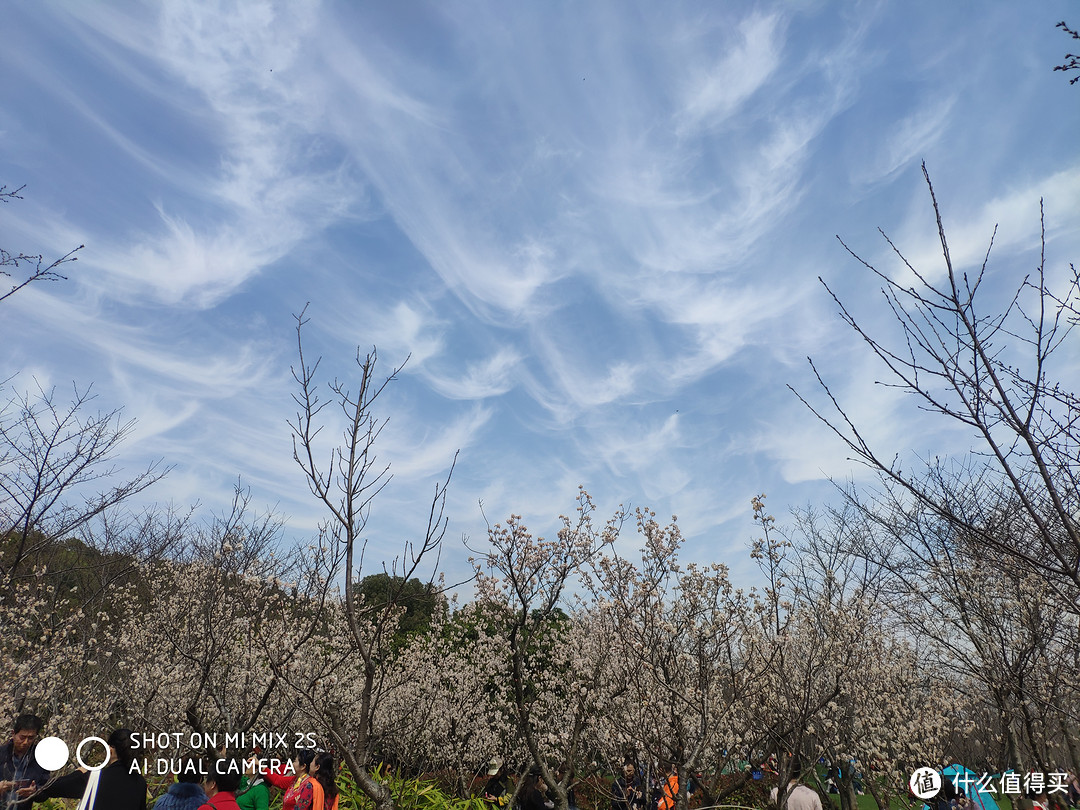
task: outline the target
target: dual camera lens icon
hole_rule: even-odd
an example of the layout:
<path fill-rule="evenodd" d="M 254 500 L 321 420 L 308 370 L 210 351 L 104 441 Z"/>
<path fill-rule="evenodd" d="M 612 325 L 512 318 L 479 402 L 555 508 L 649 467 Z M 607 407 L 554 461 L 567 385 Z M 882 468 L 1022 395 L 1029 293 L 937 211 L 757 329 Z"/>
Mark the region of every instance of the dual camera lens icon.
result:
<path fill-rule="evenodd" d="M 107 742 L 100 737 L 90 736 L 81 740 L 76 748 L 75 757 L 78 765 L 88 771 L 97 771 L 103 769 L 108 763 L 110 756 L 110 750 Z M 53 735 L 40 740 L 35 749 L 35 758 L 38 764 L 47 771 L 55 771 L 60 769 L 68 763 L 70 756 L 69 748 L 63 740 Z M 104 757 L 101 763 L 97 765 L 91 765 L 86 763 L 83 758 L 84 749 L 89 744 L 99 744 L 104 752 Z"/>

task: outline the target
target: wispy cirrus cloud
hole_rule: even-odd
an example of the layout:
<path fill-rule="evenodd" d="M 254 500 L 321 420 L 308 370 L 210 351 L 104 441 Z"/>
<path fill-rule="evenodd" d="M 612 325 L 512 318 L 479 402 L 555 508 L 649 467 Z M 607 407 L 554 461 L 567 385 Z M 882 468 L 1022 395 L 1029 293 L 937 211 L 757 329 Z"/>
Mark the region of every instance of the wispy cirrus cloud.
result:
<path fill-rule="evenodd" d="M 198 141 L 185 146 L 215 149 L 221 154 L 216 166 L 202 168 L 193 179 L 190 168 L 175 165 L 166 176 L 191 197 L 188 203 L 157 201 L 158 224 L 129 228 L 121 240 L 98 246 L 98 270 L 123 280 L 119 286 L 130 295 L 139 292 L 166 303 L 209 307 L 335 221 L 366 215 L 363 185 L 309 124 L 317 109 L 310 95 L 297 85 L 293 71 L 318 10 L 317 2 L 279 8 L 263 3 L 211 6 L 179 0 L 163 3 L 158 20 L 151 22 L 136 8 L 128 15 L 114 9 L 100 15 L 79 7 L 69 8 L 69 24 L 100 56 L 103 40 L 125 49 L 131 59 L 109 58 L 112 69 L 138 76 L 139 88 L 153 90 L 159 102 L 173 114 L 197 101 L 202 113 L 191 133 Z M 87 108 L 83 111 L 112 141 L 150 167 L 159 161 L 164 147 L 135 147 L 132 135 Z M 154 65 L 153 81 L 133 68 L 146 62 Z M 184 87 L 171 98 L 165 88 L 171 84 Z"/>
<path fill-rule="evenodd" d="M 1078 242 L 1068 213 L 1080 208 L 1080 162 L 1020 185 L 988 200 L 981 200 L 975 205 L 959 205 L 938 187 L 938 198 L 949 247 L 950 258 L 957 272 L 980 267 L 989 254 L 989 266 L 1006 267 L 1013 265 L 1017 254 L 1037 250 L 1040 239 L 1040 201 L 1045 209 L 1048 243 L 1061 238 L 1066 251 Z M 928 190 L 923 183 L 915 188 L 910 204 L 910 214 L 897 228 L 885 230 L 909 264 L 930 281 L 944 279 L 946 269 Z M 914 283 L 915 277 L 885 244 L 877 243 L 871 255 L 883 270 L 904 286 Z M 928 167 L 933 181 L 933 167 Z"/>
<path fill-rule="evenodd" d="M 513 373 L 523 359 L 515 349 L 503 346 L 490 356 L 480 361 L 469 364 L 462 376 L 451 377 L 428 374 L 427 380 L 434 390 L 441 395 L 450 399 L 483 399 L 503 395 L 515 385 Z"/>
<path fill-rule="evenodd" d="M 377 346 L 387 366 L 411 358 L 383 401 L 391 420 L 379 451 L 398 475 L 378 513 L 394 534 L 462 447 L 450 498 L 468 533 L 482 532 L 481 499 L 493 520 L 518 511 L 547 532 L 584 482 L 607 509 L 624 500 L 678 514 L 701 554 L 735 554 L 749 496 L 765 490 L 782 502 L 852 468 L 843 449 L 790 400 L 784 383 L 805 384 L 804 355 L 812 354 L 884 447 L 922 437 L 948 445 L 872 385 L 873 369 L 854 354 L 815 278 L 821 274 L 862 308 L 872 296 L 831 234 L 842 233 L 858 248 L 882 224 L 919 263 L 933 261 L 937 248 L 916 166 L 919 158 L 944 162 L 941 196 L 958 262 L 980 261 L 994 220 L 1003 259 L 1026 258 L 1037 235 L 1037 196 L 1046 197 L 1051 245 L 1066 251 L 1076 240 L 1074 225 L 1053 212 L 1076 209 L 1075 160 L 1040 158 L 1076 127 L 1037 91 L 1037 23 L 1004 4 L 968 24 L 969 38 L 944 37 L 960 19 L 949 6 L 912 16 L 892 7 L 635 5 L 414 7 L 170 0 L 138 6 L 24 6 L 11 12 L 22 35 L 0 61 L 15 78 L 0 89 L 4 126 L 19 143 L 22 163 L 62 189 L 55 198 L 5 216 L 4 225 L 43 250 L 89 244 L 76 283 L 28 296 L 9 310 L 13 362 L 53 380 L 82 372 L 101 381 L 102 395 L 128 400 L 148 426 L 136 453 L 165 455 L 179 464 L 177 494 L 227 488 L 240 471 L 306 531 L 319 523 L 290 456 L 286 418 L 295 350 L 290 316 L 311 301 L 310 349 L 331 376 L 352 380 L 355 347 Z M 1024 151 L 1033 107 L 1064 116 Z M 1024 90 L 1002 90 L 1011 70 Z"/>
<path fill-rule="evenodd" d="M 856 182 L 870 183 L 886 181 L 895 177 L 898 172 L 915 164 L 928 155 L 933 147 L 944 134 L 956 103 L 956 97 L 949 97 L 930 100 L 893 126 L 892 131 L 887 134 L 880 145 L 877 158 L 863 169 L 866 173 L 856 178 Z"/>
<path fill-rule="evenodd" d="M 783 23 L 780 15 L 754 13 L 737 23 L 737 43 L 728 46 L 714 64 L 694 76 L 683 92 L 683 106 L 676 118 L 679 132 L 690 133 L 722 125 L 760 89 L 779 66 L 782 52 L 782 35 Z"/>

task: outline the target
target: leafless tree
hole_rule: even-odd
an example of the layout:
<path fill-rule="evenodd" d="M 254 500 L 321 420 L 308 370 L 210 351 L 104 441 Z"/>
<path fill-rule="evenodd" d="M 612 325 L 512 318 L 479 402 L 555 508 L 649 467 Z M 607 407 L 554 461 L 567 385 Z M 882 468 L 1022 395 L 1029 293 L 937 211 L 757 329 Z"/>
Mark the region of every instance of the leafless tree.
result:
<path fill-rule="evenodd" d="M 16 254 L 0 247 L 0 268 L 12 268 L 0 270 L 0 275 L 12 278 L 14 283 L 10 289 L 0 294 L 0 303 L 34 282 L 66 280 L 66 276 L 59 272 L 64 265 L 77 260 L 76 253 L 85 246 L 80 245 L 58 259 L 46 263 L 43 255 Z M 3 184 L 0 188 L 0 202 L 6 203 L 14 199 L 23 199 L 19 194 L 26 186 L 11 189 Z"/>
<path fill-rule="evenodd" d="M 366 603 L 359 592 L 365 563 L 366 539 L 364 534 L 373 501 L 391 479 L 389 465 L 377 459 L 375 442 L 388 421 L 375 415 L 375 402 L 401 370 L 400 365 L 382 380 L 376 374 L 377 351 L 356 354 L 357 374 L 351 381 L 336 379 L 327 385 L 330 396 L 324 400 L 318 379 L 319 359 L 310 364 L 304 353 L 302 334 L 308 320 L 304 310 L 296 318 L 298 362 L 292 372 L 298 388 L 294 397 L 298 412 L 289 423 L 293 433 L 294 459 L 305 475 L 311 493 L 327 511 L 312 553 L 324 559 L 324 602 L 319 613 L 293 644 L 296 657 L 311 653 L 312 666 L 303 671 L 278 668 L 278 674 L 300 699 L 302 710 L 323 725 L 346 762 L 358 786 L 380 810 L 392 810 L 395 801 L 389 786 L 376 775 L 374 755 L 378 741 L 375 724 L 376 703 L 388 680 L 394 635 L 403 610 L 401 589 L 433 561 L 429 582 L 433 585 L 440 548 L 446 531 L 445 500 L 454 463 L 443 480 L 435 486 L 423 535 L 417 542 L 406 542 L 402 554 L 381 567 L 390 574 L 390 593 L 377 603 Z M 326 408 L 331 405 L 345 425 L 339 443 L 324 451 L 319 436 L 330 417 Z M 343 580 L 344 598 L 335 601 L 332 590 L 336 579 Z"/>
<path fill-rule="evenodd" d="M 118 471 L 112 462 L 120 446 L 134 428 L 134 420 L 123 420 L 120 410 L 92 413 L 92 390 L 75 387 L 70 402 L 60 401 L 55 390 L 38 387 L 34 393 L 15 393 L 0 408 L 0 530 L 4 545 L 0 577 L 6 587 L 59 541 L 72 538 L 92 521 L 161 479 L 170 469 L 155 462 L 134 476 L 117 481 Z M 107 487 L 98 491 L 100 482 Z"/>
<path fill-rule="evenodd" d="M 1054 71 L 1058 71 L 1067 72 L 1075 70 L 1080 70 L 1080 54 L 1070 53 L 1066 53 L 1064 62 L 1060 65 L 1054 67 Z M 1080 40 L 1080 31 L 1070 28 L 1065 21 L 1059 21 L 1055 27 L 1060 28 L 1074 40 Z M 1070 85 L 1076 84 L 1080 80 L 1080 76 L 1074 76 L 1069 81 Z"/>
<path fill-rule="evenodd" d="M 46 390 L 36 383 L 37 391 L 19 392 L 9 390 L 10 377 L 0 383 L 0 465 L 0 582 L 8 595 L 14 578 L 35 565 L 46 563 L 60 541 L 74 541 L 79 534 L 96 552 L 137 551 L 142 557 L 155 552 L 150 547 L 116 549 L 106 541 L 111 538 L 133 539 L 129 529 L 136 515 L 113 515 L 110 510 L 163 477 L 169 469 L 155 462 L 133 477 L 115 484 L 118 470 L 109 464 L 136 422 L 122 419 L 120 410 L 92 413 L 89 406 L 94 397 L 90 385 L 82 389 L 75 385 L 70 403 L 58 400 L 55 388 Z M 43 256 L 15 253 L 0 247 L 0 275 L 15 279 L 12 287 L 0 294 L 0 303 L 34 282 L 64 280 L 63 265 L 76 261 L 81 245 L 58 259 L 47 263 Z M 0 204 L 19 199 L 23 186 L 12 189 L 5 185 L 0 186 Z M 148 529 L 162 525 L 156 510 L 150 509 L 141 518 Z M 100 492 L 92 491 L 98 481 L 110 481 L 110 488 Z M 152 546 L 163 539 L 149 531 L 144 538 Z M 98 519 L 101 531 L 89 532 L 89 525 Z M 81 564 L 88 565 L 92 555 L 84 555 Z"/>
<path fill-rule="evenodd" d="M 832 411 L 798 397 L 845 442 L 856 458 L 878 472 L 884 487 L 948 524 L 955 533 L 998 553 L 997 559 L 1016 566 L 1020 572 L 1037 572 L 1069 610 L 1080 612 L 1080 401 L 1056 362 L 1077 357 L 1073 331 L 1080 313 L 1080 275 L 1073 264 L 1059 283 L 1047 269 L 1044 221 L 1038 267 L 1021 279 L 1000 308 L 986 305 L 990 246 L 981 265 L 972 275 L 954 266 L 939 205 L 924 164 L 923 171 L 935 216 L 943 266 L 941 275 L 912 265 L 886 235 L 886 241 L 915 282 L 908 287 L 845 248 L 881 281 L 885 303 L 900 328 L 900 339 L 893 342 L 855 316 L 834 290 L 822 282 L 840 309 L 841 318 L 860 336 L 889 372 L 885 384 L 914 396 L 922 409 L 968 427 L 979 442 L 977 451 L 959 463 L 933 459 L 909 470 L 900 458 L 872 445 L 810 361 Z M 1002 532 L 1002 504 L 1009 504 L 1009 532 Z"/>

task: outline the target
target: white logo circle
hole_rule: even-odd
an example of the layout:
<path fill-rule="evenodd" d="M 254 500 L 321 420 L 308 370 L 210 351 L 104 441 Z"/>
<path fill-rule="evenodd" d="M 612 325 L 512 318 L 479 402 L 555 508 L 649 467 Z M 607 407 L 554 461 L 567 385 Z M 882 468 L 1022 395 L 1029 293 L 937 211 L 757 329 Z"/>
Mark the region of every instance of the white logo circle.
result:
<path fill-rule="evenodd" d="M 909 786 L 912 792 L 917 798 L 925 800 L 936 796 L 942 787 L 942 778 L 940 772 L 928 767 L 923 767 L 915 770 L 909 780 Z"/>
<path fill-rule="evenodd" d="M 104 768 L 108 764 L 110 756 L 110 751 L 108 743 L 100 737 L 91 736 L 83 739 L 78 745 L 76 749 L 76 760 L 81 767 L 89 771 L 98 771 Z M 81 755 L 83 747 L 88 742 L 96 742 L 101 744 L 105 752 L 105 758 L 101 764 L 96 766 L 87 765 L 83 760 Z"/>
<path fill-rule="evenodd" d="M 40 740 L 35 748 L 35 759 L 42 768 L 48 771 L 55 771 L 65 766 L 69 759 L 69 750 L 67 744 L 57 736 L 49 736 Z"/>

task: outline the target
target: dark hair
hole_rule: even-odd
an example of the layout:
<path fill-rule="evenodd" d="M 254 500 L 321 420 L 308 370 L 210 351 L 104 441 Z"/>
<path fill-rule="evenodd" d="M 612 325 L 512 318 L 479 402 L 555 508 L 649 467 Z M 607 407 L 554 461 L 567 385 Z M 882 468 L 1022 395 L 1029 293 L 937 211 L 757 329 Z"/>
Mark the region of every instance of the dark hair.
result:
<path fill-rule="evenodd" d="M 296 752 L 295 757 L 306 770 L 308 770 L 316 755 L 314 749 L 298 749 Z"/>
<path fill-rule="evenodd" d="M 125 765 L 129 765 L 133 758 L 135 750 L 132 745 L 132 732 L 125 728 L 118 728 L 111 733 L 107 739 L 107 743 L 116 753 L 117 758 L 119 762 Z"/>
<path fill-rule="evenodd" d="M 338 789 L 336 783 L 337 768 L 333 756 L 329 753 L 322 753 L 315 759 L 318 769 L 314 776 L 323 788 L 325 801 L 329 803 L 332 799 L 338 795 Z"/>
<path fill-rule="evenodd" d="M 215 785 L 218 791 L 235 793 L 240 784 L 241 778 L 239 771 L 230 760 L 222 758 L 213 762 L 212 767 L 208 769 L 208 774 L 206 781 Z"/>
<path fill-rule="evenodd" d="M 43 722 L 37 715 L 27 713 L 18 716 L 14 722 L 14 729 L 13 733 L 19 733 L 20 731 L 29 730 L 38 733 L 42 730 Z"/>
<path fill-rule="evenodd" d="M 203 782 L 204 776 L 201 770 L 198 766 L 198 761 L 191 757 L 186 757 L 181 760 L 180 770 L 176 775 L 177 781 L 183 783 L 199 784 Z"/>

